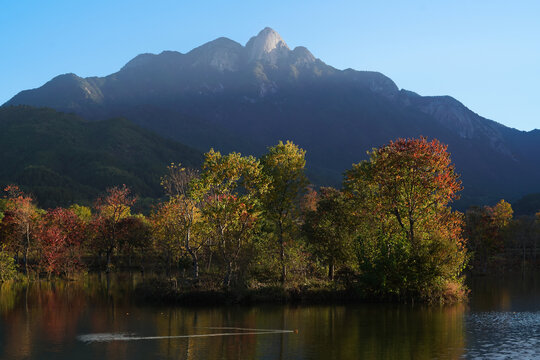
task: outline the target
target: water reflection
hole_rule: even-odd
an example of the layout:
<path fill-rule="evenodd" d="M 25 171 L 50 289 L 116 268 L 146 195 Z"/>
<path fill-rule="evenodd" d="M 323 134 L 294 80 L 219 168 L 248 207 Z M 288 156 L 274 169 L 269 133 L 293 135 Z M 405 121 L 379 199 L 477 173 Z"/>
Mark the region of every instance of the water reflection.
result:
<path fill-rule="evenodd" d="M 524 275 L 519 273 L 500 276 L 482 277 L 473 278 L 469 282 L 469 287 L 474 290 L 471 294 L 471 308 L 476 311 L 536 311 L 540 310 L 540 273 L 529 273 Z"/>
<path fill-rule="evenodd" d="M 76 282 L 37 282 L 29 285 L 5 283 L 0 286 L 0 359 L 123 359 L 395 359 L 400 358 L 423 359 L 442 358 L 449 359 L 503 356 L 513 349 L 513 343 L 523 351 L 512 353 L 531 357 L 539 346 L 540 310 L 534 300 L 538 294 L 537 280 L 526 281 L 529 291 L 517 282 L 499 287 L 485 279 L 479 283 L 469 306 L 437 307 L 416 307 L 379 305 L 315 306 L 273 306 L 192 308 L 136 305 L 131 295 L 141 276 L 127 275 L 110 278 L 95 275 Z M 247 334 L 236 336 L 193 338 L 169 338 L 154 340 L 97 342 L 87 343 L 76 339 L 78 335 L 99 333 L 132 334 L 139 336 L 162 336 L 166 337 L 228 331 L 211 327 L 238 327 L 254 329 L 298 329 L 299 333 Z"/>

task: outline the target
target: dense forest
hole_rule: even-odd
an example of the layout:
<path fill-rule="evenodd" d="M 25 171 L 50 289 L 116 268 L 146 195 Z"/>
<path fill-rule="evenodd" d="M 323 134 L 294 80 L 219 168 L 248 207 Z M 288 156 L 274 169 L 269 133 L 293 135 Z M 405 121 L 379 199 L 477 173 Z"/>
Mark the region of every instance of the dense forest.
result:
<path fill-rule="evenodd" d="M 88 271 L 138 271 L 161 274 L 163 278 L 182 282 L 182 289 L 258 289 L 268 287 L 291 289 L 319 288 L 354 291 L 360 298 L 396 301 L 454 302 L 466 299 L 463 271 L 486 272 L 494 268 L 535 265 L 540 229 L 540 216 L 513 218 L 512 206 L 503 200 L 493 207 L 471 208 L 464 214 L 450 208 L 462 188 L 446 147 L 437 140 L 417 139 L 397 139 L 371 151 L 368 160 L 355 164 L 345 173 L 341 189 L 326 187 L 314 189 L 305 176 L 305 151 L 291 142 L 281 142 L 270 148 L 260 159 L 235 153 L 225 155 L 213 150 L 206 153 L 200 170 L 173 163 L 163 170 L 161 181 L 164 200 L 153 207 L 148 216 L 133 212 L 137 199 L 126 185 L 111 187 L 89 207 L 81 205 L 44 210 L 38 207 L 34 198 L 14 185 L 6 187 L 0 203 L 0 280 L 23 279 L 57 276 L 75 278 Z"/>
<path fill-rule="evenodd" d="M 0 152 L 2 156 L 0 171 L 0 187 L 15 183 L 26 192 L 30 192 L 42 208 L 66 207 L 76 203 L 89 206 L 106 188 L 125 184 L 138 195 L 137 210 L 148 212 L 152 203 L 163 195 L 160 179 L 167 165 L 174 161 L 181 161 L 185 166 L 199 168 L 203 159 L 202 153 L 189 147 L 157 135 L 121 118 L 110 119 L 98 122 L 90 122 L 76 115 L 57 112 L 51 109 L 25 106 L 16 107 L 0 107 Z"/>

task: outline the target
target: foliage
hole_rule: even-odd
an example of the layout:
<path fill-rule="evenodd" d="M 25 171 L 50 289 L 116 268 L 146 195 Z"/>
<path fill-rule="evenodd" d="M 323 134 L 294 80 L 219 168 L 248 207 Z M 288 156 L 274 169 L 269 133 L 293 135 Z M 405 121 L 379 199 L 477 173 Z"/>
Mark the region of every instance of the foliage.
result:
<path fill-rule="evenodd" d="M 0 225 L 2 222 L 3 217 L 4 219 L 4 213 L 6 205 L 7 200 L 5 199 L 0 198 Z"/>
<path fill-rule="evenodd" d="M 164 256 L 167 270 L 170 274 L 172 265 L 173 259 L 178 259 L 186 252 L 188 248 L 193 252 L 194 257 L 194 261 L 197 261 L 197 254 L 202 245 L 198 237 L 193 235 L 193 228 L 194 223 L 190 223 L 188 212 L 194 210 L 193 219 L 195 222 L 199 215 L 196 209 L 190 209 L 186 208 L 186 203 L 178 198 L 172 198 L 168 201 L 160 204 L 151 216 L 152 232 L 155 246 L 159 253 Z M 194 280 L 198 278 L 198 263 L 194 263 Z"/>
<path fill-rule="evenodd" d="M 354 202 L 362 225 L 359 226 L 358 247 L 359 264 L 362 270 L 361 279 L 367 291 L 379 296 L 404 299 L 411 298 L 440 299 L 445 290 L 454 283 L 461 283 L 461 274 L 468 259 L 462 235 L 462 215 L 449 209 L 448 203 L 456 198 L 461 186 L 453 167 L 446 147 L 436 140 L 429 141 L 425 138 L 415 139 L 399 139 L 372 151 L 369 160 L 355 165 L 346 173 L 345 186 L 348 194 Z"/>
<path fill-rule="evenodd" d="M 222 155 L 212 149 L 205 155 L 205 160 L 200 178 L 193 183 L 193 195 L 201 204 L 202 221 L 212 246 L 217 250 L 223 262 L 224 279 L 223 283 L 224 287 L 230 287 L 233 275 L 238 272 L 238 261 L 242 255 L 246 255 L 260 218 L 260 199 L 267 191 L 269 181 L 263 173 L 260 163 L 252 156 L 244 157 L 237 153 Z"/>
<path fill-rule="evenodd" d="M 34 235 L 40 214 L 36 206 L 34 205 L 32 197 L 22 192 L 17 186 L 9 185 L 4 189 L 5 193 L 5 216 L 2 222 L 3 232 L 5 242 L 10 250 L 16 254 L 22 253 L 25 266 L 25 271 L 28 276 L 29 273 L 28 261 L 29 259 L 29 254 L 33 245 Z"/>
<path fill-rule="evenodd" d="M 85 223 L 89 223 L 92 219 L 92 213 L 90 208 L 89 207 L 76 204 L 72 204 L 69 208 L 79 219 Z"/>
<path fill-rule="evenodd" d="M 126 185 L 110 188 L 95 203 L 94 209 L 79 205 L 42 211 L 33 204 L 32 198 L 13 186 L 8 187 L 0 209 L 6 214 L 0 225 L 0 234 L 3 247 L 16 262 L 19 254 L 34 254 L 32 261 L 50 276 L 68 276 L 83 268 L 87 260 L 102 264 L 105 255 L 107 272 L 118 264 L 132 266 L 135 259 L 143 269 L 148 265 L 164 269 L 176 288 L 179 284 L 203 285 L 207 288 L 242 286 L 256 288 L 281 281 L 282 287 L 301 289 L 316 283 L 335 288 L 358 286 L 364 295 L 384 299 L 402 300 L 419 299 L 430 301 L 459 298 L 465 294 L 461 274 L 468 258 L 462 233 L 463 216 L 449 207 L 461 186 L 444 145 L 422 138 L 407 140 L 400 139 L 370 152 L 370 160 L 355 164 L 346 174 L 343 190 L 325 187 L 316 190 L 308 186 L 304 171 L 306 153 L 291 142 L 281 142 L 267 151 L 260 163 L 255 157 L 232 153 L 227 155 L 211 150 L 206 154 L 201 173 L 178 164 L 171 164 L 160 181 L 168 198 L 157 204 L 149 217 L 131 214 L 136 199 Z M 498 232 L 513 225 L 511 205 L 502 201 L 495 206 L 483 208 L 477 226 L 468 221 L 468 234 L 474 238 L 473 230 L 493 240 Z M 11 260 L 4 258 L 7 270 Z M 187 268 L 193 270 L 186 280 Z M 487 222 L 491 227 L 480 227 Z"/>
<path fill-rule="evenodd" d="M 305 164 L 305 151 L 301 149 L 293 143 L 289 141 L 285 143 L 280 141 L 277 145 L 269 148 L 267 153 L 261 159 L 264 174 L 270 179 L 268 190 L 264 195 L 262 199 L 265 217 L 274 225 L 274 234 L 279 245 L 279 253 L 281 269 L 280 281 L 283 285 L 286 281 L 287 267 L 287 263 L 285 247 L 293 241 L 293 236 L 297 227 L 298 220 L 300 213 L 299 201 L 306 189 L 308 182 L 304 172 Z"/>
<path fill-rule="evenodd" d="M 468 238 L 468 247 L 474 255 L 473 259 L 473 263 L 481 272 L 486 272 L 494 256 L 501 253 L 504 249 L 504 238 L 513 217 L 513 211 L 511 205 L 504 200 L 500 200 L 495 206 L 484 206 L 483 208 L 473 207 L 466 212 L 466 234 Z"/>
<path fill-rule="evenodd" d="M 0 250 L 0 282 L 11 280 L 16 278 L 17 274 L 16 265 L 13 257 L 2 247 Z"/>
<path fill-rule="evenodd" d="M 198 172 L 192 169 L 182 167 L 181 164 L 171 164 L 168 168 L 168 174 L 162 178 L 162 184 L 169 198 L 169 202 L 160 208 L 162 210 L 157 218 L 159 225 L 164 228 L 169 237 L 169 241 L 175 242 L 171 247 L 176 247 L 180 248 L 190 256 L 192 261 L 193 279 L 196 284 L 199 279 L 199 264 L 198 253 L 204 242 L 195 234 L 195 230 L 198 226 L 200 200 L 193 196 L 192 189 L 192 183 L 198 178 Z M 168 257 L 169 261 L 169 270 L 170 268 L 170 257 Z"/>
<path fill-rule="evenodd" d="M 86 225 L 77 215 L 74 211 L 70 209 L 56 208 L 47 212 L 41 219 L 36 237 L 37 237 L 41 254 L 40 261 L 41 268 L 49 274 L 62 274 L 67 276 L 83 269 L 83 265 L 81 259 L 83 241 L 87 235 L 86 230 Z"/>
<path fill-rule="evenodd" d="M 136 215 L 123 218 L 118 222 L 118 248 L 122 254 L 128 258 L 128 265 L 131 269 L 133 257 L 138 253 L 142 255 L 146 254 L 145 250 L 149 248 L 151 241 L 151 225 L 143 215 Z"/>
<path fill-rule="evenodd" d="M 132 197 L 129 189 L 124 185 L 121 187 L 108 188 L 105 196 L 97 199 L 95 206 L 96 210 L 96 215 L 92 221 L 92 225 L 94 235 L 92 247 L 99 253 L 106 253 L 107 272 L 111 270 L 113 252 L 118 248 L 121 229 L 120 225 L 121 221 L 131 216 L 131 206 L 135 203 L 136 198 Z"/>
<path fill-rule="evenodd" d="M 303 228 L 308 240 L 308 244 L 314 249 L 314 254 L 328 266 L 328 276 L 330 280 L 334 280 L 334 274 L 336 266 L 341 267 L 353 266 L 352 263 L 355 253 L 355 247 L 353 241 L 356 229 L 355 225 L 358 221 L 352 216 L 353 210 L 350 203 L 342 192 L 333 188 L 321 188 L 318 201 L 315 210 L 308 211 L 305 215 L 305 222 Z"/>

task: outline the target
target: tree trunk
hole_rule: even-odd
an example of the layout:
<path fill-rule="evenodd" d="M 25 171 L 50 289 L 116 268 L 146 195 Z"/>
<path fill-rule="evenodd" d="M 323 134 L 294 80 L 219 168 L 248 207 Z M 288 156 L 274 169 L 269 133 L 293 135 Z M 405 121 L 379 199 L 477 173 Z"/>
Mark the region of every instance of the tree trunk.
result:
<path fill-rule="evenodd" d="M 417 247 L 414 230 L 414 219 L 413 221 L 411 216 L 410 216 L 409 220 L 410 242 L 414 249 L 417 249 Z"/>
<path fill-rule="evenodd" d="M 30 245 L 30 239 L 29 228 L 29 224 L 26 224 L 26 246 L 24 258 L 25 266 L 25 270 L 27 277 L 28 275 L 28 257 Z"/>
<path fill-rule="evenodd" d="M 188 228 L 186 235 L 185 246 L 190 256 L 191 256 L 193 269 L 192 268 L 193 274 L 193 281 L 196 285 L 197 284 L 199 280 L 199 269 L 198 258 L 196 253 L 192 248 L 190 244 L 190 229 Z"/>
<path fill-rule="evenodd" d="M 229 262 L 227 264 L 227 269 L 224 280 L 224 288 L 229 289 L 231 281 L 232 273 L 232 264 L 233 263 Z"/>
<path fill-rule="evenodd" d="M 286 272 L 285 253 L 285 249 L 283 236 L 283 232 L 282 223 L 280 222 L 278 223 L 279 235 L 280 251 L 281 271 L 281 276 L 280 281 L 282 286 L 285 284 L 286 280 Z"/>
<path fill-rule="evenodd" d="M 193 271 L 193 280 L 195 284 L 198 284 L 199 280 L 199 267 L 197 255 L 194 252 L 192 257 Z"/>
<path fill-rule="evenodd" d="M 106 252 L 106 273 L 109 274 L 111 269 L 112 263 L 112 248 L 108 248 Z"/>
<path fill-rule="evenodd" d="M 169 278 L 171 277 L 172 261 L 172 256 L 170 251 L 167 251 L 167 270 L 166 268 L 167 277 Z"/>
<path fill-rule="evenodd" d="M 334 279 L 335 266 L 332 258 L 328 266 L 328 276 L 329 280 L 333 281 Z"/>
<path fill-rule="evenodd" d="M 206 271 L 208 273 L 210 271 L 212 262 L 212 257 L 213 253 L 210 251 L 208 258 L 208 261 Z"/>

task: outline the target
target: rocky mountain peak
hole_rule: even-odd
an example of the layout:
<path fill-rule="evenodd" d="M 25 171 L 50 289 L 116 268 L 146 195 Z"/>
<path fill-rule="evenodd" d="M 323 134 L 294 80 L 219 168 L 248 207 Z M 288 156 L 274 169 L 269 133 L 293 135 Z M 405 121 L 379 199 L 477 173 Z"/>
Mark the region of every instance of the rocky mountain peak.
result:
<path fill-rule="evenodd" d="M 258 35 L 251 38 L 246 45 L 248 62 L 260 60 L 267 61 L 274 63 L 280 58 L 288 56 L 290 50 L 288 46 L 279 34 L 274 30 L 268 27 L 264 28 Z"/>
<path fill-rule="evenodd" d="M 192 60 L 191 66 L 206 65 L 219 71 L 234 71 L 238 70 L 239 62 L 243 48 L 239 43 L 224 37 L 219 38 L 190 51 L 188 55 Z"/>

